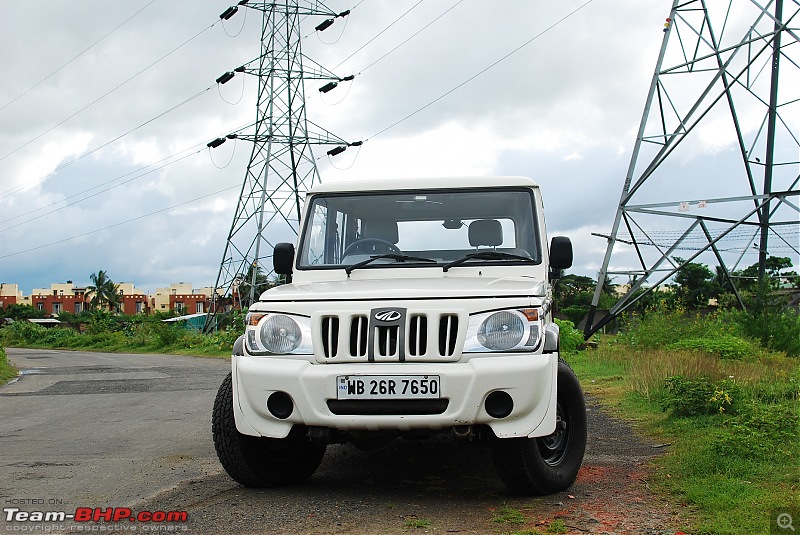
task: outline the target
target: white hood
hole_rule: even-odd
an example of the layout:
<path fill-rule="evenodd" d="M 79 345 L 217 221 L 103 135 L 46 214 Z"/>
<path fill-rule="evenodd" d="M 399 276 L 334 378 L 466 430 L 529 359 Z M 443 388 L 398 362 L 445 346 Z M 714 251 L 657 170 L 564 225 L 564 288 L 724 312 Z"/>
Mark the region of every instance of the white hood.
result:
<path fill-rule="evenodd" d="M 436 298 L 441 299 L 473 297 L 477 298 L 506 297 L 544 297 L 546 292 L 545 282 L 531 277 L 512 277 L 500 278 L 478 277 L 440 277 L 438 278 L 392 278 L 376 280 L 362 280 L 350 279 L 334 281 L 305 282 L 280 286 L 267 291 L 261 296 L 260 301 L 307 301 L 385 299 L 389 300 L 404 299 Z"/>

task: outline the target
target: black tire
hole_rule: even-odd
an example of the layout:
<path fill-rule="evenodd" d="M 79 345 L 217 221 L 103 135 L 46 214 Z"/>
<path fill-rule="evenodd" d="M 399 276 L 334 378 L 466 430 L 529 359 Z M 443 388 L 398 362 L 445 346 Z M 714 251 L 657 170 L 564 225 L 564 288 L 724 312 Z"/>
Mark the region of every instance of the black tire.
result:
<path fill-rule="evenodd" d="M 557 427 L 555 432 L 549 436 L 536 438 L 492 438 L 491 445 L 492 457 L 497 471 L 504 484 L 516 493 L 526 495 L 542 495 L 563 491 L 570 487 L 575 480 L 582 463 L 587 439 L 587 424 L 585 402 L 581 387 L 572 369 L 563 361 L 559 359 L 557 381 Z"/>
<path fill-rule="evenodd" d="M 320 464 L 327 446 L 310 441 L 303 426 L 295 426 L 286 438 L 279 439 L 248 436 L 238 432 L 234 421 L 233 404 L 232 375 L 230 373 L 220 386 L 214 403 L 212 421 L 212 431 L 215 448 L 219 459 L 226 472 L 236 481 L 245 487 L 273 487 L 298 483 L 309 479 Z"/>

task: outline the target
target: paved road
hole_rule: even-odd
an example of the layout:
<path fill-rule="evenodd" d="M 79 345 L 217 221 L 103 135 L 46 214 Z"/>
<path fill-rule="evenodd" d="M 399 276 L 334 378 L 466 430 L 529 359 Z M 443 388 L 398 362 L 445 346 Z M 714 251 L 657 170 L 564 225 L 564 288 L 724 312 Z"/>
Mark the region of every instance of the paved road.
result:
<path fill-rule="evenodd" d="M 109 504 L 120 506 L 141 500 L 185 480 L 220 473 L 210 435 L 210 414 L 216 389 L 230 368 L 227 360 L 179 356 L 112 354 L 20 349 L 7 349 L 8 358 L 24 373 L 21 379 L 0 389 L 0 494 L 3 498 L 61 500 L 72 506 Z"/>
<path fill-rule="evenodd" d="M 113 354 L 19 349 L 7 349 L 10 360 L 25 373 L 19 381 L 0 388 L 0 499 L 25 511 L 36 507 L 20 503 L 40 499 L 44 510 L 73 510 L 77 507 L 131 507 L 135 510 L 189 511 L 187 527 L 191 533 L 376 533 L 423 532 L 409 527 L 417 520 L 439 532 L 492 533 L 515 530 L 523 526 L 493 523 L 497 510 L 507 504 L 523 512 L 529 524 L 559 516 L 582 532 L 627 533 L 658 533 L 671 518 L 670 506 L 648 496 L 643 465 L 655 449 L 632 436 L 629 428 L 594 409 L 590 410 L 590 441 L 580 481 L 567 492 L 534 500 L 511 497 L 494 474 L 487 449 L 479 444 L 460 444 L 447 440 L 419 441 L 401 440 L 374 452 L 363 452 L 350 446 L 330 446 L 319 470 L 306 485 L 279 489 L 255 490 L 238 487 L 222 470 L 216 458 L 210 432 L 210 414 L 216 390 L 230 367 L 227 360 L 178 356 Z M 0 517 L 0 531 L 6 531 L 5 519 Z"/>

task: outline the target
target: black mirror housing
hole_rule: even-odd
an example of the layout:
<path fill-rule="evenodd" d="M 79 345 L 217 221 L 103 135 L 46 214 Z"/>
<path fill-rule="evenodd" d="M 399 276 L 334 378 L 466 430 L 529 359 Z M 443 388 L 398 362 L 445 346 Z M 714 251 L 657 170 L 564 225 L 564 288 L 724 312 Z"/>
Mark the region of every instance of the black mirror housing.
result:
<path fill-rule="evenodd" d="M 550 270 L 561 270 L 571 268 L 573 261 L 573 251 L 571 242 L 569 238 L 564 236 L 555 236 L 551 238 L 550 249 Z"/>
<path fill-rule="evenodd" d="M 291 276 L 295 253 L 295 249 L 293 243 L 279 243 L 275 245 L 273 253 L 273 268 L 276 274 L 281 275 Z"/>

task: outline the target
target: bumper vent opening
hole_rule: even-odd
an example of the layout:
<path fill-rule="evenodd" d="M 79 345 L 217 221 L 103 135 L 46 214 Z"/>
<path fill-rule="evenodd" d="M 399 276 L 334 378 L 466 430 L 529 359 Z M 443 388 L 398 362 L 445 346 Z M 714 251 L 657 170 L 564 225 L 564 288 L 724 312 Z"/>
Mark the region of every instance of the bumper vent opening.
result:
<path fill-rule="evenodd" d="M 334 415 L 432 415 L 445 413 L 450 399 L 393 400 L 331 400 L 327 401 L 328 408 Z"/>

